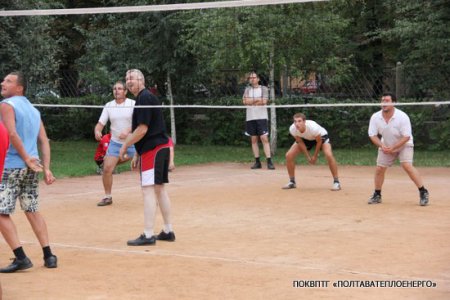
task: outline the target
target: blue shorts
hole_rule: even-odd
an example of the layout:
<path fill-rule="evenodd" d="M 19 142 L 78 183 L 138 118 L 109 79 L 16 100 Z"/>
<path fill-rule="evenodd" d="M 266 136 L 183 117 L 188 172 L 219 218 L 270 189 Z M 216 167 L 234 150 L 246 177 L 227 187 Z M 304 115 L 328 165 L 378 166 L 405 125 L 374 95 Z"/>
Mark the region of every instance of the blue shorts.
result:
<path fill-rule="evenodd" d="M 122 144 L 115 142 L 111 140 L 108 147 L 106 154 L 106 156 L 108 156 L 119 157 L 119 153 L 122 146 Z M 128 157 L 131 158 L 133 157 L 135 153 L 135 149 L 134 145 L 129 147 L 128 146 L 127 153 Z"/>

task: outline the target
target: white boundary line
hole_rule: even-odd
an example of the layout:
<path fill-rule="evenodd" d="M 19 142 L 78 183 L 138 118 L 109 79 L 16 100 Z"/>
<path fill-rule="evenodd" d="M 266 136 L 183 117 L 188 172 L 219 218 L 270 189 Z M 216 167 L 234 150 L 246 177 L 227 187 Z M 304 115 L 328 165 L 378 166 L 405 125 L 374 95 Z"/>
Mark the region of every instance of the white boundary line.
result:
<path fill-rule="evenodd" d="M 248 7 L 268 5 L 289 4 L 297 3 L 318 2 L 329 1 L 327 0 L 237 0 L 233 1 L 222 1 L 208 2 L 188 3 L 178 4 L 156 5 L 129 6 L 111 7 L 84 8 L 64 9 L 47 9 L 25 10 L 7 10 L 0 11 L 0 17 L 17 16 L 39 16 L 62 15 L 100 14 L 111 13 L 129 13 L 136 12 L 140 13 L 145 12 L 170 11 L 183 10 L 191 10 L 202 9 L 221 8 Z"/>
<path fill-rule="evenodd" d="M 438 282 L 444 284 L 444 290 L 450 290 L 450 280 L 442 278 L 422 278 L 407 276 L 401 276 L 392 274 L 368 272 L 346 269 L 328 268 L 324 266 L 304 266 L 299 263 L 281 263 L 252 259 L 245 259 L 229 257 L 200 255 L 194 254 L 182 254 L 171 251 L 163 251 L 152 248 L 144 248 L 150 251 L 140 250 L 116 249 L 101 247 L 95 247 L 74 245 L 59 243 L 51 243 L 52 247 L 64 248 L 107 253 L 136 254 L 140 255 L 159 256 L 183 258 L 197 260 L 216 261 L 220 261 L 229 263 L 242 264 L 270 267 L 287 268 L 291 268 L 303 270 L 321 271 L 321 272 L 342 274 L 355 275 L 360 275 L 395 280 L 430 280 L 434 282 Z M 37 243 L 34 242 L 20 241 L 24 244 L 36 245 Z"/>

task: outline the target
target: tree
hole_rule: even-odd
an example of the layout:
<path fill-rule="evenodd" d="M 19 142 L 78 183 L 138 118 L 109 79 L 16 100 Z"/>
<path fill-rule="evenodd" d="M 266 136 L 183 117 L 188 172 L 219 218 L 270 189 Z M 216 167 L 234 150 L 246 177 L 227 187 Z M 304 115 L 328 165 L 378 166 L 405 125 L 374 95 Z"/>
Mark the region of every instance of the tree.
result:
<path fill-rule="evenodd" d="M 184 41 L 187 48 L 198 60 L 198 65 L 205 77 L 221 80 L 221 69 L 233 69 L 240 70 L 240 75 L 250 70 L 254 70 L 265 75 L 269 74 L 269 82 L 273 104 L 275 100 L 275 78 L 284 70 L 289 74 L 306 76 L 307 72 L 332 72 L 349 64 L 348 57 L 348 52 L 341 50 L 345 44 L 344 40 L 340 34 L 348 23 L 335 14 L 334 6 L 329 4 L 284 5 L 264 7 L 207 10 L 197 14 L 191 13 L 184 35 Z M 272 128 L 271 133 L 272 149 L 276 149 L 276 114 L 272 106 L 271 111 L 271 120 Z"/>
<path fill-rule="evenodd" d="M 448 87 L 450 86 L 450 31 L 449 27 L 450 11 L 450 7 L 447 0 L 428 0 L 424 1 L 414 0 L 391 1 L 392 10 L 396 13 L 393 17 L 395 24 L 392 28 L 387 28 L 382 32 L 382 36 L 391 41 L 398 41 L 399 45 L 398 50 L 394 57 L 397 61 L 401 61 L 405 67 L 407 82 L 411 94 L 421 98 L 425 96 L 446 97 L 450 97 L 450 91 Z"/>
<path fill-rule="evenodd" d="M 172 106 L 174 102 L 173 97 L 177 90 L 182 89 L 181 80 L 186 73 L 190 75 L 190 60 L 186 57 L 190 54 L 183 51 L 179 45 L 179 37 L 183 25 L 180 21 L 178 12 L 156 12 L 143 14 L 135 13 L 131 14 L 97 15 L 91 18 L 91 26 L 83 31 L 86 38 L 86 52 L 78 61 L 78 65 L 91 65 L 89 69 L 83 71 L 83 75 L 92 80 L 96 78 L 99 84 L 103 85 L 105 81 L 110 81 L 130 68 L 140 68 L 146 76 L 148 83 L 158 83 L 159 87 L 164 88 Z M 173 107 L 170 112 L 171 119 L 172 139 L 176 142 L 175 119 Z M 158 4 L 168 4 L 174 1 L 158 1 Z M 177 88 L 175 91 L 171 90 L 174 82 Z M 184 78 L 191 78 L 191 75 Z"/>
<path fill-rule="evenodd" d="M 51 18 L 43 16 L 36 16 L 32 17 L 0 17 L 0 38 L 2 42 L 0 46 L 0 59 L 2 63 L 0 66 L 0 70 L 3 75 L 15 70 L 21 70 L 31 83 L 28 88 L 28 94 L 33 95 L 39 91 L 54 88 L 52 83 L 57 79 L 53 71 L 57 66 L 59 62 L 57 57 L 60 50 L 58 45 L 59 39 L 52 38 L 50 34 L 51 26 Z M 14 1 L 2 1 L 2 7 L 11 10 L 29 9 L 33 7 L 38 8 L 32 0 Z M 45 3 L 41 3 L 41 8 L 46 8 Z"/>

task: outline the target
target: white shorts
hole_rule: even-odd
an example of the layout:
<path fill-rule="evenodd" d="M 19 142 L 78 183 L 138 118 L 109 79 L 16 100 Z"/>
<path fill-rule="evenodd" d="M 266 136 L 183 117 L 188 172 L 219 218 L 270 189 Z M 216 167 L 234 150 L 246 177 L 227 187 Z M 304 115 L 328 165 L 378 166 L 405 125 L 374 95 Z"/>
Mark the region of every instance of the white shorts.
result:
<path fill-rule="evenodd" d="M 402 163 L 413 163 L 414 147 L 412 146 L 404 146 L 400 151 L 395 153 L 389 154 L 385 154 L 380 148 L 378 149 L 377 166 L 388 167 L 392 166 L 396 159 L 398 158 L 401 164 Z"/>

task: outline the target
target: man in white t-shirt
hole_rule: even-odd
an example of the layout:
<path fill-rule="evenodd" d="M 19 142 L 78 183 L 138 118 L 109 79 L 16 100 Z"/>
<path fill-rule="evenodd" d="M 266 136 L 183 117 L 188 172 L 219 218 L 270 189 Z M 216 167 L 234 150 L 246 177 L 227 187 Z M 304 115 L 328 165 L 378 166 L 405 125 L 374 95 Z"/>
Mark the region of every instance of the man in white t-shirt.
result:
<path fill-rule="evenodd" d="M 429 193 L 424 187 L 423 182 L 419 173 L 413 164 L 414 145 L 410 120 L 407 114 L 397 108 L 393 105 L 396 101 L 396 96 L 391 93 L 386 93 L 382 95 L 381 104 L 381 110 L 373 114 L 370 120 L 368 132 L 369 137 L 374 145 L 378 147 L 377 165 L 374 182 L 375 188 L 374 194 L 369 199 L 368 204 L 377 204 L 382 202 L 381 195 L 381 191 L 387 168 L 391 166 L 398 157 L 402 167 L 407 173 L 419 190 L 420 197 L 419 202 L 421 206 L 426 206 L 429 201 Z"/>
<path fill-rule="evenodd" d="M 95 127 L 94 132 L 96 140 L 100 141 L 102 137 L 102 132 L 109 119 L 110 124 L 111 138 L 104 160 L 102 177 L 105 195 L 99 203 L 96 204 L 99 206 L 104 206 L 112 204 L 112 195 L 111 195 L 113 180 L 113 172 L 116 166 L 129 160 L 134 156 L 135 151 L 134 146 L 129 146 L 127 154 L 127 159 L 123 160 L 119 158 L 119 151 L 126 138 L 131 131 L 131 126 L 133 110 L 136 101 L 126 98 L 127 91 L 123 82 L 119 81 L 114 84 L 113 91 L 114 99 L 106 104 L 103 110 L 98 122 Z"/>
<path fill-rule="evenodd" d="M 289 129 L 290 134 L 294 137 L 295 142 L 291 147 L 286 154 L 286 163 L 288 174 L 290 178 L 289 183 L 282 189 L 291 189 L 296 188 L 295 173 L 295 159 L 297 155 L 303 152 L 310 164 L 314 165 L 318 158 L 320 150 L 324 153 L 334 180 L 331 190 L 336 191 L 340 190 L 341 186 L 339 181 L 338 174 L 337 164 L 333 154 L 328 133 L 325 128 L 324 128 L 314 121 L 310 120 L 306 120 L 306 116 L 302 113 L 298 113 L 293 116 L 294 122 Z M 315 146 L 314 154 L 311 157 L 309 150 L 310 150 Z"/>
<path fill-rule="evenodd" d="M 260 139 L 262 143 L 267 162 L 267 168 L 271 170 L 275 169 L 271 159 L 271 154 L 268 136 L 269 133 L 268 128 L 268 114 L 266 106 L 268 101 L 268 88 L 264 86 L 259 85 L 259 77 L 255 72 L 251 72 L 249 75 L 250 86 L 245 89 L 243 97 L 243 104 L 247 106 L 246 113 L 246 129 L 245 134 L 251 137 L 252 150 L 255 158 L 255 162 L 251 169 L 260 169 L 262 166 L 260 161 L 258 140 Z"/>

